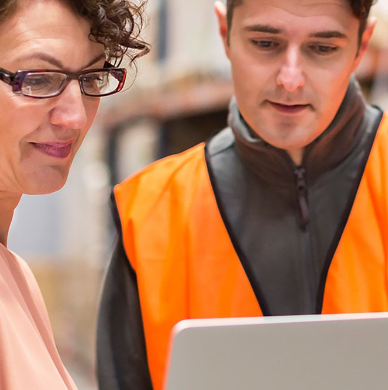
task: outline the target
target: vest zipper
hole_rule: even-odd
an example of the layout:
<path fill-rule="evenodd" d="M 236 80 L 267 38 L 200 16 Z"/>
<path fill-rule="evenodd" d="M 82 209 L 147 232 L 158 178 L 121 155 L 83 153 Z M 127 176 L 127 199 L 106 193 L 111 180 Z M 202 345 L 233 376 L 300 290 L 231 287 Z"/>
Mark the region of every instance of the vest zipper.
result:
<path fill-rule="evenodd" d="M 302 230 L 303 241 L 305 253 L 304 259 L 305 263 L 306 281 L 309 296 L 306 303 L 311 308 L 307 311 L 314 314 L 315 310 L 315 303 L 316 289 L 313 267 L 313 261 L 309 223 L 309 212 L 307 198 L 307 187 L 305 179 L 305 169 L 302 167 L 296 167 L 294 171 L 296 178 L 297 193 L 299 208 L 299 224 Z"/>
<path fill-rule="evenodd" d="M 294 173 L 296 177 L 297 185 L 297 190 L 299 206 L 300 216 L 300 225 L 304 231 L 309 223 L 309 214 L 307 200 L 307 188 L 305 180 L 305 169 L 301 167 L 296 167 Z"/>

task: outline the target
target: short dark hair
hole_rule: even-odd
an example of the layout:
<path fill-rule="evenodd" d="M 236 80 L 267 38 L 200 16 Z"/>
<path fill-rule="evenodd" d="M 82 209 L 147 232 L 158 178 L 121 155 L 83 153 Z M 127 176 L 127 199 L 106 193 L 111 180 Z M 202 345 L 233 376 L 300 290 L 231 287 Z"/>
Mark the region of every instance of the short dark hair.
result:
<path fill-rule="evenodd" d="M 108 62 L 113 60 L 118 65 L 125 56 L 129 58 L 131 63 L 140 56 L 146 54 L 149 50 L 149 45 L 139 38 L 144 22 L 144 8 L 146 1 L 142 2 L 140 5 L 136 5 L 128 0 L 56 0 L 67 4 L 73 8 L 75 13 L 89 21 L 91 25 L 90 34 L 90 38 L 95 41 L 104 45 Z M 5 22 L 15 13 L 24 0 L 1 0 L 0 9 L 0 25 Z"/>
<path fill-rule="evenodd" d="M 364 32 L 366 27 L 369 14 L 372 6 L 376 0 L 347 0 L 349 3 L 353 11 L 353 13 L 360 21 L 359 32 L 358 36 L 359 40 L 359 43 L 361 43 L 362 36 Z M 235 7 L 242 5 L 244 0 L 226 0 L 227 8 L 227 16 L 228 30 L 230 30 L 232 24 L 233 14 Z"/>

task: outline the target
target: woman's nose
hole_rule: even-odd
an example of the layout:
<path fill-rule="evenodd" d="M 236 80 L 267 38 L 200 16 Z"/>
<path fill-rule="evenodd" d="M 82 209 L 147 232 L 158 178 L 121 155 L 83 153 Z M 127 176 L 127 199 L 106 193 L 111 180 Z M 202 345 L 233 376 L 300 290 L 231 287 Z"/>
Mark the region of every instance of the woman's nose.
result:
<path fill-rule="evenodd" d="M 56 125 L 63 126 L 74 129 L 81 129 L 85 127 L 87 123 L 87 116 L 84 101 L 84 97 L 82 94 L 78 80 L 73 80 L 72 79 L 61 94 L 57 98 L 57 103 L 52 112 L 51 118 L 51 122 Z"/>

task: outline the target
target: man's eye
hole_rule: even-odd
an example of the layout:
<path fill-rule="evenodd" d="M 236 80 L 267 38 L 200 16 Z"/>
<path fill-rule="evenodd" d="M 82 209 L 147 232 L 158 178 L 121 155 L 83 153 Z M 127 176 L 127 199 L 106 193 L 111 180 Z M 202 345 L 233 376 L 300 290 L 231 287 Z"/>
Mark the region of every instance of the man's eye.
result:
<path fill-rule="evenodd" d="M 255 46 L 261 49 L 267 50 L 276 48 L 278 45 L 276 42 L 268 40 L 252 40 Z"/>
<path fill-rule="evenodd" d="M 329 55 L 335 53 L 338 49 L 338 47 L 329 45 L 311 45 L 310 48 L 315 52 L 320 55 Z"/>

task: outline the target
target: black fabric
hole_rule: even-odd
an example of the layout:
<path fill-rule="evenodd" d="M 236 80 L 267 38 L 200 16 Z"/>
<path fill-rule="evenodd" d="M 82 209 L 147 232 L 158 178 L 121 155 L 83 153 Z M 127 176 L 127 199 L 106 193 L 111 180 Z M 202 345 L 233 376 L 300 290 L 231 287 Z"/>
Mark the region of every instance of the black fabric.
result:
<path fill-rule="evenodd" d="M 106 275 L 100 307 L 97 330 L 97 373 L 100 390 L 153 390 L 148 365 L 140 304 L 138 292 L 136 275 L 129 262 L 122 243 L 120 234 Z M 118 214 L 116 209 L 113 218 L 118 221 Z"/>

